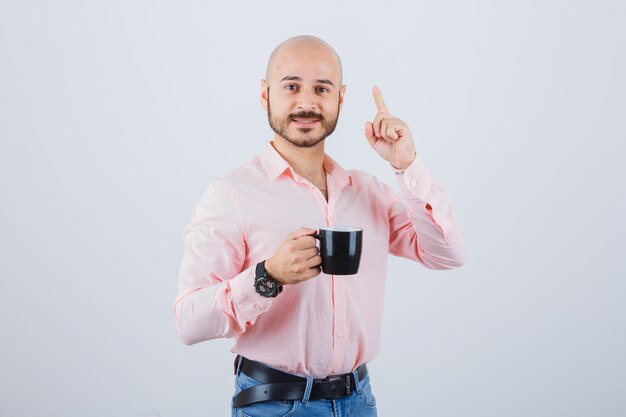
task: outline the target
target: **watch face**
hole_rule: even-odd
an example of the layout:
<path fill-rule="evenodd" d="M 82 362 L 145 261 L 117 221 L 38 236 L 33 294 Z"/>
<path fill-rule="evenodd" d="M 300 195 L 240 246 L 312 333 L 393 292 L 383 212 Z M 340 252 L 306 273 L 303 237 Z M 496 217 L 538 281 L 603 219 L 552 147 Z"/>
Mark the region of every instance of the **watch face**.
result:
<path fill-rule="evenodd" d="M 278 294 L 276 282 L 272 279 L 265 276 L 260 276 L 262 277 L 257 278 L 255 285 L 257 292 L 262 295 L 266 297 L 273 297 Z"/>

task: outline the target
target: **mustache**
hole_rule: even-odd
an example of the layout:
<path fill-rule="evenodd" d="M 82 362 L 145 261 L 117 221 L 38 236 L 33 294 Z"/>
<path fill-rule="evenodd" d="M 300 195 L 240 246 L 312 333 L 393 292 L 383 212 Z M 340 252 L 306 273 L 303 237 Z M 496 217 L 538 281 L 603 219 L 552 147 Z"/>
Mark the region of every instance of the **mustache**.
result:
<path fill-rule="evenodd" d="M 297 113 L 293 113 L 289 115 L 291 119 L 298 118 L 313 119 L 318 120 L 322 120 L 324 119 L 323 115 L 312 111 L 304 111 Z"/>

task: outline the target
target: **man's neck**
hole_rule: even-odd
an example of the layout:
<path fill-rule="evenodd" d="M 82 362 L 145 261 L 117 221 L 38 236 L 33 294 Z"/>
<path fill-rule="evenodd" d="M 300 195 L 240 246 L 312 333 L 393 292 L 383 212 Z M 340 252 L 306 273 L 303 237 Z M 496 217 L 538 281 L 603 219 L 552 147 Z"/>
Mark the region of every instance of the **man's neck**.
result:
<path fill-rule="evenodd" d="M 276 135 L 271 143 L 277 151 L 288 163 L 296 173 L 314 183 L 318 182 L 322 180 L 325 182 L 325 171 L 323 165 L 325 156 L 324 147 L 324 141 L 320 142 L 312 148 L 304 148 L 295 146 L 280 136 Z"/>

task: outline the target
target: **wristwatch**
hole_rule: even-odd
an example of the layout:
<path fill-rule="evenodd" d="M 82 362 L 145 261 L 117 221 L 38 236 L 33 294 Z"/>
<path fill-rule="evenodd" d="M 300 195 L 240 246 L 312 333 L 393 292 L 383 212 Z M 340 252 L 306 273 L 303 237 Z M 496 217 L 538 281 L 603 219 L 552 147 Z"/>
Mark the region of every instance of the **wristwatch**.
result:
<path fill-rule="evenodd" d="M 256 273 L 255 284 L 254 284 L 256 292 L 262 296 L 270 298 L 276 297 L 280 293 L 282 292 L 283 287 L 273 278 L 268 274 L 265 268 L 265 261 L 257 263 L 256 269 Z"/>

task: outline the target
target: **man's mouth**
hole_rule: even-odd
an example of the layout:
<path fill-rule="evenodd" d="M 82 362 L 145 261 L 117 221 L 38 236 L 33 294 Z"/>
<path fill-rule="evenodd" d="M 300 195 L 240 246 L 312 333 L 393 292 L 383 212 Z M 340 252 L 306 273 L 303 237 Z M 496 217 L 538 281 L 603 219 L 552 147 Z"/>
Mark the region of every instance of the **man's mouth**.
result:
<path fill-rule="evenodd" d="M 291 119 L 296 123 L 297 126 L 304 127 L 311 127 L 315 125 L 319 120 L 315 118 L 295 118 Z"/>

